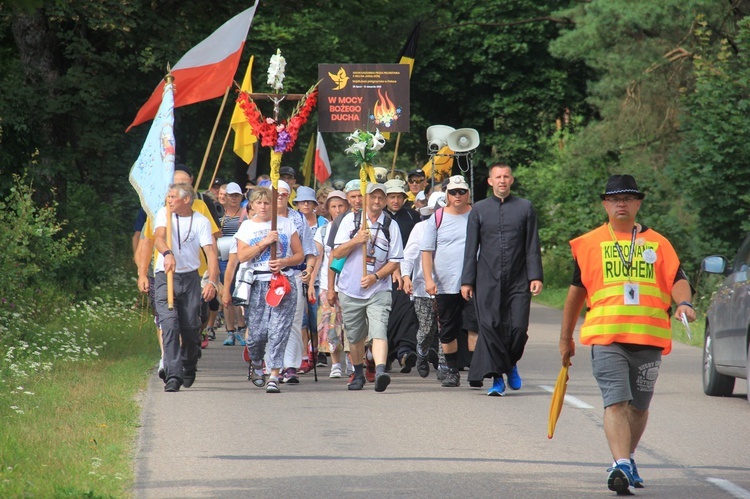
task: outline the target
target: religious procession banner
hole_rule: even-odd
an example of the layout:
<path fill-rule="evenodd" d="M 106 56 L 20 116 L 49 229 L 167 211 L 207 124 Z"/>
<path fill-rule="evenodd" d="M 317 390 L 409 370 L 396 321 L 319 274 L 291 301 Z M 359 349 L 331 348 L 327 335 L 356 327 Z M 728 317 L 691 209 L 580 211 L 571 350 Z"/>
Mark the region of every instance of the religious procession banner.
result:
<path fill-rule="evenodd" d="M 409 132 L 409 106 L 410 98 L 409 75 L 409 66 L 405 64 L 319 64 L 319 100 L 318 104 L 319 130 L 323 132 L 353 132 L 357 130 L 373 130 L 377 129 L 381 132 Z"/>

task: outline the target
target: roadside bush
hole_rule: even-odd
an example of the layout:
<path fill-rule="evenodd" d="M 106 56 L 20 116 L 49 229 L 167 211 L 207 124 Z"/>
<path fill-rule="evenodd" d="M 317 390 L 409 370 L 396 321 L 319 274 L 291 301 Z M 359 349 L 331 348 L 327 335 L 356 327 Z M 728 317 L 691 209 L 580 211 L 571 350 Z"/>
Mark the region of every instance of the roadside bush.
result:
<path fill-rule="evenodd" d="M 53 202 L 46 206 L 37 206 L 32 198 L 33 190 L 32 185 L 26 182 L 26 178 L 15 174 L 12 186 L 7 197 L 0 202 L 0 239 L 4 244 L 0 256 L 0 285 L 3 295 L 0 299 L 0 305 L 9 307 L 18 303 L 21 297 L 31 289 L 54 286 L 55 281 L 52 277 L 57 271 L 73 261 L 82 253 L 84 240 L 77 232 L 62 233 L 67 221 L 57 221 L 57 203 Z"/>

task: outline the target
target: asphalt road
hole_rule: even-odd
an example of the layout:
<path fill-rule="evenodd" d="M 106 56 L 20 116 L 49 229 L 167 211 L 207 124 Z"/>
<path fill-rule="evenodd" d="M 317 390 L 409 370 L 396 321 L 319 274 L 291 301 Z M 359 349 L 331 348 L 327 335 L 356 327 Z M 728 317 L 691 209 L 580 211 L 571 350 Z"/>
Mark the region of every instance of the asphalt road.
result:
<path fill-rule="evenodd" d="M 603 432 L 600 394 L 591 373 L 589 348 L 579 346 L 571 368 L 568 396 L 553 439 L 546 438 L 550 393 L 544 387 L 553 387 L 560 366 L 557 345 L 561 312 L 534 304 L 531 315 L 530 340 L 519 368 L 524 384 L 521 390 L 502 397 L 486 397 L 486 389 L 470 389 L 462 372 L 462 386 L 453 389 L 441 388 L 433 374 L 424 380 L 415 373 L 401 374 L 396 368 L 386 393 L 375 393 L 369 383 L 362 392 L 348 392 L 345 379 L 328 379 L 328 368 L 319 368 L 319 382 L 314 382 L 312 373 L 302 376 L 299 386 L 281 385 L 282 394 L 267 394 L 249 383 L 240 347 L 222 347 L 220 335 L 203 353 L 195 386 L 177 393 L 166 393 L 155 372 L 143 397 L 142 427 L 136 454 L 135 498 L 239 497 L 267 498 L 362 497 L 465 497 L 550 498 L 614 497 L 605 484 L 611 459 Z M 636 493 L 642 497 L 679 498 L 750 498 L 750 407 L 745 398 L 746 383 L 738 381 L 733 398 L 708 398 L 701 390 L 701 350 L 676 343 L 671 354 L 664 358 L 647 429 L 635 458 L 647 486 Z"/>

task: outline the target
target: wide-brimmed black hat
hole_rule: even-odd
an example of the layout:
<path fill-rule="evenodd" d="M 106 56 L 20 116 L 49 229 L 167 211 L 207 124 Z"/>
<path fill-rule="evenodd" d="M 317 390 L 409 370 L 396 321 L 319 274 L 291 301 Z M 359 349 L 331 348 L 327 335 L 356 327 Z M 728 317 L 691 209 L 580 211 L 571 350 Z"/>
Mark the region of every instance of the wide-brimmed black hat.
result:
<path fill-rule="evenodd" d="M 621 194 L 632 194 L 636 195 L 638 199 L 642 199 L 646 196 L 638 188 L 634 177 L 630 175 L 611 175 L 607 182 L 605 192 L 599 196 L 603 201 L 606 196 Z"/>

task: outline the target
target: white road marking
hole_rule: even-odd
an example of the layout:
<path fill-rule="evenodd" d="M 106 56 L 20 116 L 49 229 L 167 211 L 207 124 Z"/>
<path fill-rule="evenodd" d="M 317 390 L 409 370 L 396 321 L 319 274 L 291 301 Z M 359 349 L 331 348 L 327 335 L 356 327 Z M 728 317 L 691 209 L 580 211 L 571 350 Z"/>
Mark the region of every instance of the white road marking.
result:
<path fill-rule="evenodd" d="M 573 396 L 566 394 L 564 398 L 564 401 L 573 406 L 580 409 L 593 409 L 593 406 L 592 406 Z M 554 393 L 554 388 L 550 386 L 543 385 L 539 385 L 539 387 L 546 391 L 550 393 Z"/>
<path fill-rule="evenodd" d="M 729 481 L 724 479 L 714 478 L 707 478 L 706 480 L 710 483 L 720 488 L 734 497 L 738 499 L 750 499 L 750 492 L 743 488 Z"/>

